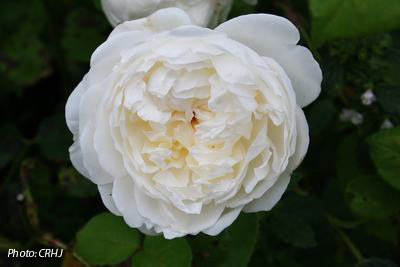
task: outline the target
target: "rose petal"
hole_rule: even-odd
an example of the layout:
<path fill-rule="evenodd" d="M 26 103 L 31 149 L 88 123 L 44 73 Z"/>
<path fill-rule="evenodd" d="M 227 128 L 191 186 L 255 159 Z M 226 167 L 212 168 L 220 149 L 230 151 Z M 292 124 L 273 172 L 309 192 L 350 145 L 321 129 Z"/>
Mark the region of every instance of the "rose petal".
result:
<path fill-rule="evenodd" d="M 157 11 L 151 15 L 146 18 L 135 20 L 125 22 L 117 26 L 112 32 L 108 38 L 111 38 L 122 33 L 133 31 L 141 32 L 154 33 L 171 30 L 184 25 L 192 25 L 191 19 L 183 10 L 176 8 L 165 8 Z"/>
<path fill-rule="evenodd" d="M 112 192 L 112 197 L 115 202 L 117 209 L 123 214 L 125 222 L 131 227 L 136 228 L 142 226 L 143 222 L 144 222 L 142 216 L 138 213 L 135 195 L 135 185 L 130 177 L 121 177 L 115 180 Z"/>
<path fill-rule="evenodd" d="M 301 108 L 297 107 L 296 114 L 296 124 L 297 132 L 296 145 L 295 152 L 289 161 L 288 168 L 287 166 L 288 171 L 292 171 L 296 169 L 300 164 L 304 158 L 308 149 L 309 143 L 309 130 L 307 122 L 303 111 Z"/>
<path fill-rule="evenodd" d="M 261 55 L 272 58 L 280 64 L 288 75 L 296 93 L 297 103 L 302 107 L 306 106 L 315 100 L 321 91 L 322 73 L 318 64 L 313 57 L 310 51 L 302 46 L 296 45 L 300 37 L 299 32 L 293 24 L 285 18 L 273 15 L 265 14 L 252 14 L 234 18 L 218 26 L 215 30 L 227 33 L 229 37 L 246 45 L 254 50 Z M 250 30 L 242 30 L 244 29 L 252 29 Z"/>
<path fill-rule="evenodd" d="M 113 183 L 109 183 L 111 184 L 99 185 L 98 187 L 100 194 L 102 200 L 107 209 L 111 211 L 114 214 L 118 216 L 122 216 L 122 215 L 116 206 L 112 196 Z"/>
<path fill-rule="evenodd" d="M 229 210 L 229 211 L 222 215 L 216 223 L 211 227 L 204 230 L 202 231 L 205 233 L 212 236 L 218 235 L 220 233 L 227 227 L 232 224 L 235 219 L 239 216 L 241 209 L 242 211 L 243 206 L 237 208 Z"/>
<path fill-rule="evenodd" d="M 290 180 L 290 174 L 286 173 L 285 173 L 280 176 L 276 182 L 261 198 L 253 200 L 252 202 L 248 204 L 244 207 L 243 211 L 248 213 L 252 212 L 265 211 L 270 211 L 277 203 L 280 200 L 288 185 Z"/>

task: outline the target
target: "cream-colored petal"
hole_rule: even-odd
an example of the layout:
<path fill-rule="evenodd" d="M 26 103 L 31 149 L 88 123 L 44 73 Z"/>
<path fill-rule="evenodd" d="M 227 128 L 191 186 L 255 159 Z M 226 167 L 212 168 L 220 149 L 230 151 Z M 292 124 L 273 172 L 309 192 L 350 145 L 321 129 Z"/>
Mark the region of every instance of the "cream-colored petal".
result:
<path fill-rule="evenodd" d="M 243 210 L 244 212 L 248 212 L 269 211 L 272 209 L 281 198 L 287 187 L 289 183 L 290 179 L 290 174 L 286 173 L 283 173 L 278 179 L 272 187 L 267 191 L 264 194 L 261 198 L 257 199 L 254 200 L 245 206 Z"/>
<path fill-rule="evenodd" d="M 126 176 L 115 180 L 114 183 L 112 193 L 112 197 L 115 203 L 117 208 L 123 216 L 126 223 L 131 227 L 136 228 L 142 226 L 144 220 L 140 214 L 138 213 L 138 209 L 135 196 L 135 186 L 131 178 Z"/>
<path fill-rule="evenodd" d="M 118 209 L 115 204 L 114 199 L 113 201 L 112 195 L 113 183 L 108 183 L 110 184 L 100 185 L 99 184 L 98 189 L 100 193 L 101 198 L 106 208 L 114 214 L 118 216 L 122 216 L 122 214 Z"/>
<path fill-rule="evenodd" d="M 236 208 L 228 211 L 223 214 L 213 226 L 203 230 L 203 232 L 209 235 L 214 236 L 219 234 L 226 228 L 232 224 L 234 220 L 238 217 L 243 207 L 243 206 Z"/>
<path fill-rule="evenodd" d="M 299 33 L 295 26 L 288 20 L 282 17 L 266 14 L 251 14 L 237 17 L 226 22 L 217 27 L 215 31 L 225 32 L 231 38 L 242 43 L 256 51 L 259 55 L 272 58 L 281 65 L 289 77 L 296 93 L 297 103 L 302 107 L 306 106 L 315 100 L 321 91 L 322 73 L 319 65 L 313 57 L 311 53 L 307 48 L 297 45 L 300 37 Z"/>
<path fill-rule="evenodd" d="M 117 35 L 124 33 L 133 31 L 142 32 L 152 33 L 152 34 L 171 30 L 180 26 L 187 25 L 192 25 L 192 22 L 190 18 L 183 10 L 176 8 L 166 8 L 157 11 L 151 15 L 146 18 L 135 20 L 125 22 L 117 26 L 112 32 L 108 38 L 112 38 Z"/>

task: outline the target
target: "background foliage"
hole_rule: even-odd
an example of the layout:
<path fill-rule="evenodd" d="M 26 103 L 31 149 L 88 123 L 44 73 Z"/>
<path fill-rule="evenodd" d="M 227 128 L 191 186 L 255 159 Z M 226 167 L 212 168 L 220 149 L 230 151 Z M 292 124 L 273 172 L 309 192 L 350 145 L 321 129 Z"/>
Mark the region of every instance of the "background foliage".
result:
<path fill-rule="evenodd" d="M 210 237 L 202 234 L 168 241 L 160 237 L 147 237 L 126 226 L 121 219 L 106 212 L 95 186 L 82 177 L 72 168 L 67 151 L 72 139 L 65 125 L 63 112 L 67 97 L 87 71 L 91 53 L 107 36 L 111 29 L 102 12 L 97 0 L 1 0 L 0 5 L 0 217 L 0 266 L 54 266 L 75 267 L 96 265 L 154 267 L 218 266 L 319 267 L 323 266 L 394 267 L 400 262 L 399 232 L 400 228 L 400 49 L 400 0 L 260 0 L 256 8 L 236 0 L 230 17 L 247 13 L 262 12 L 285 16 L 301 30 L 303 44 L 309 47 L 320 63 L 324 73 L 323 89 L 320 98 L 305 110 L 310 125 L 311 143 L 308 155 L 301 166 L 294 174 L 288 190 L 281 201 L 270 213 L 242 214 L 234 224 L 217 237 Z M 65 248 L 63 258 L 7 258 L 8 248 L 37 250 L 47 248 Z M 342 115 L 344 109 L 356 109 L 364 119 L 351 122 Z M 360 98 L 368 88 L 378 97 L 371 105 L 363 105 Z M 395 128 L 382 129 L 381 124 L 388 119 Z"/>

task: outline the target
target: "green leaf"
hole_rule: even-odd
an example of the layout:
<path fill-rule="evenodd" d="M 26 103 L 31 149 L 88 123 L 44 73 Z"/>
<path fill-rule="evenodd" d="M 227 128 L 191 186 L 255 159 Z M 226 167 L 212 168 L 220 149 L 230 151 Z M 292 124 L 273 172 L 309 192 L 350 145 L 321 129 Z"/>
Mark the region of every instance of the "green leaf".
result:
<path fill-rule="evenodd" d="M 364 259 L 363 261 L 356 265 L 356 267 L 398 267 L 398 265 L 389 260 L 384 259 L 372 258 L 370 259 Z"/>
<path fill-rule="evenodd" d="M 154 237 L 146 236 L 144 243 L 143 248 L 133 256 L 132 261 L 132 267 L 177 267 L 175 266 L 183 267 L 187 267 L 191 266 L 192 256 L 190 248 L 185 239 L 186 238 L 179 238 L 171 240 L 167 240 L 160 236 Z"/>
<path fill-rule="evenodd" d="M 51 71 L 49 66 L 47 49 L 40 37 L 43 27 L 46 23 L 48 17 L 45 8 L 41 0 L 33 0 L 20 3 L 17 1 L 6 1 L 0 5 L 1 10 L 7 10 L 7 12 L 2 12 L 0 22 L 0 26 L 3 27 L 4 32 L 0 33 L 0 38 L 7 38 L 7 42 L 3 42 L 0 46 L 0 71 L 12 82 L 19 85 L 28 85 L 32 84 L 41 78 L 47 76 Z"/>
<path fill-rule="evenodd" d="M 313 41 L 317 46 L 327 41 L 337 38 L 350 37 L 354 37 L 371 33 L 391 30 L 400 26 L 400 1 L 396 0 L 310 0 L 309 2 L 312 19 L 312 35 Z"/>
<path fill-rule="evenodd" d="M 103 32 L 109 27 L 107 21 L 101 16 L 86 9 L 81 8 L 75 10 L 68 14 L 63 37 L 61 41 L 67 60 L 77 62 L 86 63 L 90 61 L 90 58 L 95 49 L 107 38 Z"/>
<path fill-rule="evenodd" d="M 400 190 L 400 127 L 396 127 L 391 129 L 383 130 L 369 137 L 368 142 L 370 149 L 370 153 L 373 161 L 379 173 L 385 181 L 395 188 Z"/>
<path fill-rule="evenodd" d="M 313 247 L 316 246 L 315 233 L 311 226 L 307 221 L 300 217 L 293 215 L 289 213 L 279 213 L 272 214 L 268 221 L 269 231 L 279 239 L 283 241 L 296 247 L 303 248 Z"/>
<path fill-rule="evenodd" d="M 259 224 L 257 214 L 241 214 L 240 216 L 224 233 L 221 240 L 222 244 L 222 249 L 226 252 L 224 257 L 224 261 L 218 266 L 222 266 L 231 267 L 229 266 L 245 267 L 249 262 L 253 252 L 257 239 L 259 231 Z"/>
<path fill-rule="evenodd" d="M 47 159 L 59 162 L 68 161 L 69 156 L 68 152 L 68 148 L 72 143 L 72 139 L 65 122 L 65 117 L 61 114 L 57 114 L 59 115 L 54 115 L 42 121 L 39 128 L 37 136 L 37 141 L 41 152 Z"/>
<path fill-rule="evenodd" d="M 386 241 L 391 242 L 396 245 L 399 234 L 399 229 L 397 223 L 394 221 L 386 219 L 387 220 L 383 220 L 375 221 L 373 220 L 366 223 L 364 226 L 365 231 L 370 234 L 382 240 Z"/>
<path fill-rule="evenodd" d="M 193 248 L 194 255 L 196 256 L 195 260 L 198 264 L 198 266 L 206 267 L 211 266 L 223 267 L 227 266 L 243 267 L 247 266 L 253 253 L 257 240 L 259 232 L 259 220 L 257 214 L 248 214 L 242 213 L 235 221 L 233 224 L 216 237 L 212 237 L 202 234 L 199 235 L 190 240 Z"/>
<path fill-rule="evenodd" d="M 115 216 L 110 213 L 101 213 L 90 220 L 78 233 L 75 251 L 90 264 L 95 265 L 117 264 L 129 258 L 140 246 L 140 238 L 139 234 L 136 230 L 129 227 L 124 221 L 122 217 Z"/>
<path fill-rule="evenodd" d="M 351 181 L 347 186 L 346 191 L 349 197 L 349 204 L 352 211 L 358 215 L 363 217 L 375 219 L 382 219 L 393 215 L 400 210 L 400 206 L 397 204 L 400 203 L 400 194 L 385 183 L 378 177 L 370 176 L 360 176 Z"/>
<path fill-rule="evenodd" d="M 22 140 L 22 136 L 19 132 L 14 125 L 9 124 L 5 124 L 0 126 L 0 132 L 2 133 L 2 137 L 0 140 L 0 169 L 6 166 L 16 155 L 23 145 Z"/>

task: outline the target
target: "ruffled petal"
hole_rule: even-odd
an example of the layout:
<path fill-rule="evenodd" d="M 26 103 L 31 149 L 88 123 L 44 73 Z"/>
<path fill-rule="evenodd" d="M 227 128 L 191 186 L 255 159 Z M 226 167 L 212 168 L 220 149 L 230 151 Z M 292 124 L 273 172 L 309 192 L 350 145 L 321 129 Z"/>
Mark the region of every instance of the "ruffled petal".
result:
<path fill-rule="evenodd" d="M 280 176 L 274 185 L 260 198 L 255 200 L 248 204 L 244 207 L 243 211 L 248 213 L 251 212 L 266 211 L 270 211 L 276 204 L 281 198 L 287 187 L 289 183 L 290 179 L 290 175 L 286 172 Z"/>
<path fill-rule="evenodd" d="M 318 96 L 321 90 L 322 74 L 320 67 L 313 57 L 310 51 L 304 47 L 296 45 L 300 38 L 297 28 L 288 20 L 282 17 L 266 14 L 252 14 L 234 18 L 218 26 L 215 30 L 227 33 L 229 37 L 244 44 L 263 56 L 270 57 L 280 64 L 288 75 L 291 81 L 296 94 L 297 103 L 302 107 L 306 106 L 315 100 Z"/>
<path fill-rule="evenodd" d="M 125 222 L 131 227 L 136 228 L 141 227 L 144 221 L 142 217 L 138 212 L 138 209 L 135 198 L 135 185 L 130 177 L 122 177 L 115 180 L 112 192 L 112 197 L 115 203 L 118 210 L 123 214 Z"/>
<path fill-rule="evenodd" d="M 66 122 L 69 129 L 73 134 L 75 136 L 79 134 L 79 109 L 81 98 L 84 93 L 86 90 L 88 85 L 87 82 L 87 74 L 83 79 L 73 91 L 69 97 L 66 104 L 65 111 Z"/>
<path fill-rule="evenodd" d="M 192 22 L 190 18 L 183 10 L 176 8 L 165 8 L 157 11 L 151 15 L 146 18 L 131 21 L 127 21 L 119 25 L 114 29 L 109 37 L 109 39 L 119 34 L 134 31 L 152 33 L 156 33 L 171 30 L 184 25 L 192 25 Z"/>
<path fill-rule="evenodd" d="M 243 206 L 236 208 L 228 211 L 222 215 L 219 219 L 213 226 L 208 228 L 202 231 L 205 233 L 212 236 L 218 235 L 220 233 L 226 228 L 232 224 L 235 219 L 239 216 L 241 209 L 242 211 Z"/>
<path fill-rule="evenodd" d="M 308 149 L 309 143 L 309 130 L 307 122 L 303 111 L 301 108 L 297 107 L 296 112 L 296 124 L 297 132 L 296 145 L 295 152 L 291 158 L 290 157 L 289 163 L 287 168 L 290 172 L 296 169 L 300 164 L 304 158 Z"/>
<path fill-rule="evenodd" d="M 81 150 L 80 145 L 78 141 L 75 141 L 71 147 L 69 148 L 70 158 L 71 161 L 76 170 L 81 174 L 87 178 L 89 177 L 89 173 L 85 166 L 84 165 L 83 160 L 83 156 Z"/>
<path fill-rule="evenodd" d="M 102 200 L 107 209 L 117 216 L 122 216 L 122 215 L 116 206 L 112 196 L 113 183 L 109 183 L 111 184 L 99 185 L 98 187 L 100 194 Z"/>

